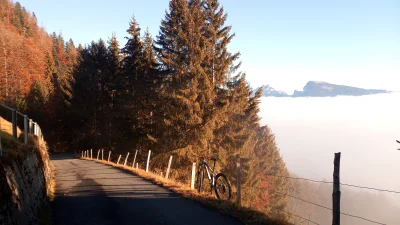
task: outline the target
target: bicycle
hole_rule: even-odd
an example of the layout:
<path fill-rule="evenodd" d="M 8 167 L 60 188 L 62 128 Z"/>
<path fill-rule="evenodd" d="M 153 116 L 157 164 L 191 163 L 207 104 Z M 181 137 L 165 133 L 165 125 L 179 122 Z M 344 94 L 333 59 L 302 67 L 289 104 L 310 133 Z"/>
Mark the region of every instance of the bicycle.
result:
<path fill-rule="evenodd" d="M 400 144 L 400 141 L 398 140 L 395 141 Z M 400 152 L 400 149 L 396 149 L 399 150 Z"/>
<path fill-rule="evenodd" d="M 200 158 L 200 162 L 197 173 L 197 178 L 196 185 L 197 183 L 197 188 L 196 188 L 199 193 L 202 192 L 203 188 L 204 174 L 207 173 L 207 177 L 209 181 L 211 194 L 214 189 L 216 195 L 218 199 L 227 200 L 231 199 L 232 193 L 231 186 L 229 181 L 226 176 L 222 173 L 215 174 L 217 173 L 214 172 L 216 161 L 219 159 L 216 157 L 207 158 L 214 161 L 214 165 L 212 169 L 205 160 L 206 158 L 201 156 Z"/>

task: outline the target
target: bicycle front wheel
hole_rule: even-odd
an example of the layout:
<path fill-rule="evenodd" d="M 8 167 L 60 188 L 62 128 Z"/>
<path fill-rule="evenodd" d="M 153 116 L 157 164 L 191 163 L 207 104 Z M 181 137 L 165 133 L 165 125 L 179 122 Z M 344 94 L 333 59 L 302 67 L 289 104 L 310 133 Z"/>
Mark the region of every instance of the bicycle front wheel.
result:
<path fill-rule="evenodd" d="M 232 194 L 231 191 L 231 186 L 229 181 L 224 174 L 220 173 L 216 175 L 215 182 L 215 192 L 218 199 L 227 200 L 229 200 L 230 199 Z"/>

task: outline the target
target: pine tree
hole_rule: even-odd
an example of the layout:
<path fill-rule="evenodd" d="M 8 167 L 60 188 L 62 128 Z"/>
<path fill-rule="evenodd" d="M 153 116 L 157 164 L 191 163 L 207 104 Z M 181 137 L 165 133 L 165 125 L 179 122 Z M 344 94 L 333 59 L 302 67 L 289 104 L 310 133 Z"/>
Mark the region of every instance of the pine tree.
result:
<path fill-rule="evenodd" d="M 205 145 L 203 127 L 205 121 L 203 117 L 205 106 L 200 103 L 210 101 L 206 86 L 210 83 L 205 74 L 201 64 L 205 57 L 204 44 L 202 34 L 202 27 L 204 22 L 200 7 L 200 1 L 192 1 L 188 3 L 184 0 L 174 0 L 170 2 L 170 11 L 162 22 L 160 29 L 160 33 L 157 37 L 157 51 L 161 64 L 160 68 L 163 73 L 163 98 L 168 102 L 164 107 L 163 111 L 165 112 L 164 118 L 166 130 L 166 135 L 164 140 L 168 140 L 168 145 L 172 148 L 180 148 L 190 146 L 197 148 Z"/>
<path fill-rule="evenodd" d="M 23 30 L 24 26 L 24 22 L 22 6 L 21 5 L 19 2 L 16 2 L 14 8 L 14 12 L 12 22 L 15 27 L 16 27 L 17 31 L 21 34 Z"/>
<path fill-rule="evenodd" d="M 233 64 L 239 58 L 240 54 L 238 53 L 232 54 L 226 48 L 236 34 L 230 34 L 231 26 L 225 26 L 227 15 L 224 11 L 223 7 L 220 7 L 218 0 L 205 0 L 203 3 L 203 10 L 204 16 L 207 22 L 205 24 L 205 31 L 204 35 L 207 41 L 207 59 L 204 64 L 206 68 L 207 73 L 213 81 L 213 87 L 220 87 L 230 80 L 228 80 L 229 71 L 230 69 L 235 70 L 239 68 L 240 64 Z"/>
<path fill-rule="evenodd" d="M 79 64 L 74 73 L 74 95 L 72 107 L 73 116 L 72 120 L 76 129 L 74 129 L 82 133 L 74 141 L 78 143 L 84 143 L 97 147 L 103 147 L 107 142 L 107 125 L 106 125 L 109 101 L 109 95 L 106 87 L 108 83 L 107 64 L 107 49 L 103 40 L 100 39 L 97 43 L 93 42 L 87 47 L 80 51 L 80 57 Z"/>
<path fill-rule="evenodd" d="M 139 119 L 138 124 L 140 128 L 141 134 L 138 144 L 138 149 L 153 149 L 157 143 L 157 139 L 162 135 L 160 127 L 157 125 L 163 122 L 159 119 L 162 118 L 161 113 L 158 107 L 161 103 L 160 94 L 161 77 L 156 68 L 158 65 L 154 50 L 152 37 L 147 29 L 144 34 L 143 41 L 143 65 L 142 76 L 139 77 L 137 86 L 136 97 L 138 100 L 138 105 Z M 159 149 L 160 145 L 156 147 Z"/>
<path fill-rule="evenodd" d="M 137 97 L 139 86 L 139 81 L 143 76 L 144 67 L 143 50 L 143 43 L 140 34 L 141 29 L 134 17 L 131 18 L 127 32 L 130 36 L 126 37 L 127 41 L 126 45 L 122 48 L 121 52 L 124 56 L 121 65 L 121 73 L 118 80 L 118 87 L 117 91 L 118 95 L 117 100 L 117 106 L 120 113 L 118 126 L 124 140 L 131 147 L 136 147 L 138 140 L 142 136 L 139 124 L 139 109 L 140 111 L 139 102 Z"/>
<path fill-rule="evenodd" d="M 289 173 L 283 160 L 279 152 L 279 150 L 275 141 L 275 137 L 268 126 L 264 126 L 257 129 L 256 138 L 256 146 L 254 150 L 257 158 L 257 163 L 254 169 L 259 172 L 258 175 L 258 181 L 257 186 L 259 191 L 256 196 L 248 200 L 255 202 L 259 209 L 274 214 L 278 212 L 273 209 L 286 210 L 288 206 L 288 200 L 286 196 L 282 195 L 282 193 L 288 193 L 289 187 L 289 182 L 285 177 L 289 177 Z"/>
<path fill-rule="evenodd" d="M 108 81 L 106 84 L 106 90 L 108 94 L 108 102 L 107 111 L 106 115 L 107 115 L 105 123 L 106 128 L 107 142 L 108 147 L 111 147 L 112 143 L 116 142 L 118 136 L 117 127 L 113 124 L 117 124 L 117 119 L 114 117 L 118 114 L 115 107 L 116 102 L 115 97 L 116 99 L 117 80 L 120 73 L 120 68 L 121 58 L 119 45 L 116 36 L 114 32 L 108 42 L 107 55 L 107 67 Z"/>

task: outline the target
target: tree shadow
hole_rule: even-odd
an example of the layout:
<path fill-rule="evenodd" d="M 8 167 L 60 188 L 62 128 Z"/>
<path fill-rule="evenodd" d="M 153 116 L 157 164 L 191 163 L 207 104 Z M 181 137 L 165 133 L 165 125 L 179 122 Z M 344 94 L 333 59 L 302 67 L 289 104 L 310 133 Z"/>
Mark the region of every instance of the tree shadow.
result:
<path fill-rule="evenodd" d="M 92 225 L 123 225 L 127 224 L 142 225 L 186 225 L 191 224 L 198 225 L 243 224 L 228 216 L 216 212 L 205 207 L 201 204 L 191 200 L 183 198 L 174 193 L 131 174 L 129 175 L 138 180 L 129 184 L 123 180 L 128 178 L 112 177 L 112 173 L 107 175 L 109 176 L 100 178 L 101 182 L 105 179 L 105 184 L 96 183 L 96 180 L 87 178 L 83 179 L 78 174 L 79 183 L 75 184 L 72 188 L 58 189 L 54 201 L 52 202 L 53 222 L 54 225 L 72 225 L 77 224 Z M 123 171 L 115 170 L 116 174 Z"/>

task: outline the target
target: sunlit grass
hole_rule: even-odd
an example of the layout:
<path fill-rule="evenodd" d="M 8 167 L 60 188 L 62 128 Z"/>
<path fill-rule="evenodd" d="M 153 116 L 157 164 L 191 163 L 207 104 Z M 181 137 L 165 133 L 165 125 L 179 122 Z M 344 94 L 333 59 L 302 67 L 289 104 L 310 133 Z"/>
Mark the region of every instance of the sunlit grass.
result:
<path fill-rule="evenodd" d="M 8 121 L 1 117 L 0 118 L 0 131 L 2 136 L 1 137 L 5 139 L 8 138 L 12 138 L 12 123 Z M 22 132 L 17 126 L 17 136 L 20 136 Z"/>

